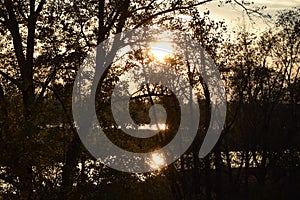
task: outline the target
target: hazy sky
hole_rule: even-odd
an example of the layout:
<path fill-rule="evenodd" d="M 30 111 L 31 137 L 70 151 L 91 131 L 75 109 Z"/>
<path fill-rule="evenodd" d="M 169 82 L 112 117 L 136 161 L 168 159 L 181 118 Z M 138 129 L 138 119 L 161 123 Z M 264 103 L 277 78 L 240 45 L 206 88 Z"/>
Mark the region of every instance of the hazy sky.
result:
<path fill-rule="evenodd" d="M 250 23 L 249 22 L 249 18 L 245 16 L 243 19 L 243 9 L 239 6 L 226 5 L 219 7 L 218 6 L 218 1 L 214 1 L 216 2 L 211 2 L 206 5 L 199 7 L 199 9 L 204 11 L 206 10 L 210 10 L 210 16 L 214 19 L 219 20 L 223 20 L 223 18 L 228 26 L 229 30 L 236 30 L 238 25 L 248 24 L 247 28 L 252 30 L 255 31 L 262 31 L 269 26 L 260 19 L 258 19 L 252 20 L 256 23 L 254 25 Z M 294 7 L 300 7 L 300 0 L 291 0 L 287 1 L 283 0 L 248 0 L 254 2 L 254 6 L 262 6 L 264 5 L 268 7 L 263 11 L 270 14 L 276 14 L 276 10 L 277 11 Z"/>

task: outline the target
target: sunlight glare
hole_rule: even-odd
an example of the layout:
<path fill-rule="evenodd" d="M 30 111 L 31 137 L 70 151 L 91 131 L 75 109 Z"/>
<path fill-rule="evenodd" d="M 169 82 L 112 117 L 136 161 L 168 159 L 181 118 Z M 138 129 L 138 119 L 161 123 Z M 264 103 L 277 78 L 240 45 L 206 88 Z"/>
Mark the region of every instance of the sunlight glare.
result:
<path fill-rule="evenodd" d="M 154 58 L 158 61 L 163 62 L 164 60 L 172 55 L 174 50 L 173 47 L 172 43 L 168 41 L 159 41 L 157 42 L 151 42 L 150 45 L 150 52 Z"/>
<path fill-rule="evenodd" d="M 159 170 L 163 167 L 166 166 L 166 162 L 165 158 L 163 154 L 156 153 L 152 153 L 151 155 L 151 159 L 149 160 L 151 160 L 149 164 L 151 168 L 155 170 Z"/>
<path fill-rule="evenodd" d="M 160 123 L 156 124 L 151 124 L 153 125 L 147 124 L 143 125 L 138 127 L 139 130 L 149 130 L 160 131 L 168 129 L 167 125 L 164 123 Z"/>

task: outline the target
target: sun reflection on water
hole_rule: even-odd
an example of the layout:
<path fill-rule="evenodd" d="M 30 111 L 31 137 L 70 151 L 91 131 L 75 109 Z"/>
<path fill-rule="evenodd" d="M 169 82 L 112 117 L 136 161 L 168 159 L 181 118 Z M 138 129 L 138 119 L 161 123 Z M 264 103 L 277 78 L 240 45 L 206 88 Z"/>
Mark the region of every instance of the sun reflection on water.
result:
<path fill-rule="evenodd" d="M 151 156 L 149 163 L 150 168 L 154 170 L 159 170 L 166 166 L 167 166 L 166 159 L 164 155 L 165 154 L 159 153 L 152 153 Z"/>

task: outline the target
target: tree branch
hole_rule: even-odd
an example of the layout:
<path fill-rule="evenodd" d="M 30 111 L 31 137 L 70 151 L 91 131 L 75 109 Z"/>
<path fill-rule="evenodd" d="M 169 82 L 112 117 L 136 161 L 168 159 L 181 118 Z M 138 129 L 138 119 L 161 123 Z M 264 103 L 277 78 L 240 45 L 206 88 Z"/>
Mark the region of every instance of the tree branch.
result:
<path fill-rule="evenodd" d="M 261 12 L 259 12 L 259 8 L 255 9 L 247 8 L 244 4 L 239 2 L 240 1 L 234 0 L 235 3 L 240 6 L 244 9 L 246 13 L 250 20 L 251 19 L 252 19 L 250 15 L 254 13 L 262 17 L 269 17 L 269 16 L 267 13 L 266 15 Z"/>
<path fill-rule="evenodd" d="M 150 6 L 157 0 L 153 0 L 146 6 L 142 6 L 144 7 L 137 8 L 131 11 L 132 13 L 135 12 L 142 10 L 146 10 L 150 8 Z"/>
<path fill-rule="evenodd" d="M 10 81 L 17 86 L 20 87 L 20 82 L 16 79 L 10 76 L 6 73 L 0 70 L 0 75 L 4 77 L 6 79 Z"/>
<path fill-rule="evenodd" d="M 23 1 L 18 1 L 17 0 L 18 5 L 17 8 L 22 17 L 23 17 L 27 22 L 28 18 L 25 14 L 22 9 L 23 7 L 24 6 L 20 3 L 22 2 L 23 3 Z"/>
<path fill-rule="evenodd" d="M 41 1 L 38 6 L 35 12 L 37 14 L 39 14 L 42 10 L 43 7 L 46 2 L 46 0 L 41 0 Z"/>
<path fill-rule="evenodd" d="M 147 22 L 151 20 L 160 15 L 166 14 L 174 11 L 183 10 L 198 6 L 212 1 L 214 0 L 204 0 L 206 1 L 199 2 L 191 5 L 179 7 L 175 7 L 165 10 L 159 12 L 154 14 L 147 18 L 142 20 L 141 22 L 137 24 L 134 28 L 137 28 L 141 26 Z"/>

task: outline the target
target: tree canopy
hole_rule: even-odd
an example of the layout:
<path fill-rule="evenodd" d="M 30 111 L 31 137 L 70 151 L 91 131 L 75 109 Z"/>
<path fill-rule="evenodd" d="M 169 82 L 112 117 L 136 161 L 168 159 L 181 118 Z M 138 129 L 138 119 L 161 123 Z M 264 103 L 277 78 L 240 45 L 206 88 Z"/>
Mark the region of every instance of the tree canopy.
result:
<path fill-rule="evenodd" d="M 0 199 L 158 199 L 238 199 L 253 192 L 261 191 L 257 198 L 267 197 L 267 192 L 282 186 L 284 191 L 273 198 L 299 198 L 297 191 L 299 184 L 299 168 L 300 88 L 299 69 L 300 31 L 300 9 L 296 8 L 278 12 L 274 28 L 259 34 L 252 34 L 243 29 L 237 35 L 238 40 L 230 41 L 223 36 L 226 30 L 226 22 L 218 22 L 210 18 L 209 13 L 201 13 L 198 8 L 213 1 L 211 0 L 173 0 L 169 1 L 147 0 L 138 1 L 128 0 L 67 1 L 39 0 L 0 0 L 0 7 L 0 139 Z M 90 156 L 78 137 L 72 115 L 72 92 L 74 81 L 82 63 L 90 51 L 110 36 L 140 27 L 151 27 L 182 31 L 202 45 L 218 66 L 225 84 L 228 105 L 226 122 L 219 141 L 212 153 L 202 159 L 198 159 L 198 153 L 210 119 L 211 102 L 206 84 L 198 71 L 177 54 L 166 59 L 163 65 L 170 69 L 176 69 L 193 87 L 201 113 L 197 137 L 189 149 L 177 161 L 165 168 L 151 173 L 139 174 L 122 173 L 109 168 Z M 153 62 L 153 58 L 144 50 L 128 52 L 122 61 L 113 62 L 98 85 L 96 107 L 100 125 L 106 128 L 106 134 L 119 145 L 134 151 L 148 151 L 165 145 L 172 140 L 180 122 L 178 100 L 172 92 L 160 85 L 146 84 L 131 97 L 129 108 L 133 119 L 139 125 L 149 124 L 149 109 L 155 102 L 163 105 L 167 112 L 167 129 L 150 140 L 128 140 L 115 124 L 110 107 L 111 94 L 116 85 L 120 83 L 120 77 L 130 69 L 141 66 L 147 62 Z M 245 1 L 221 0 L 219 4 L 234 4 L 240 6 L 249 15 L 268 16 L 258 7 Z M 142 72 L 136 69 L 133 79 L 139 79 Z M 172 84 L 181 84 L 171 77 Z M 191 94 L 183 91 L 182 96 L 187 96 Z"/>

